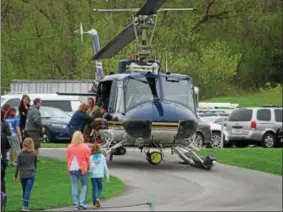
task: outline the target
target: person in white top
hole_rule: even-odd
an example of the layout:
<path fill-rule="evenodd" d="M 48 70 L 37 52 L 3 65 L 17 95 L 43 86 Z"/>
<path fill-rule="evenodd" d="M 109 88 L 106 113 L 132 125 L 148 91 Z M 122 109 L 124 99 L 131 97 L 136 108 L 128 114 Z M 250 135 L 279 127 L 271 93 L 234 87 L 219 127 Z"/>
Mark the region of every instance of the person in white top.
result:
<path fill-rule="evenodd" d="M 100 200 L 102 196 L 103 186 L 102 180 L 105 175 L 106 179 L 109 184 L 109 173 L 107 165 L 105 156 L 101 153 L 100 149 L 100 145 L 95 143 L 92 147 L 91 150 L 91 155 L 89 159 L 89 173 L 91 178 L 92 188 L 92 192 L 93 208 L 97 208 L 101 207 Z"/>

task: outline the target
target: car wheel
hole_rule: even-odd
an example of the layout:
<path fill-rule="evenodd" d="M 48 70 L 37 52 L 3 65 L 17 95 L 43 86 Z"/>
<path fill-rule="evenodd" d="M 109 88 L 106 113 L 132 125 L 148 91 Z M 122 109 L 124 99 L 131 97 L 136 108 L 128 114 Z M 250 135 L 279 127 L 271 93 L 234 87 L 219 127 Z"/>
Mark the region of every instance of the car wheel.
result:
<path fill-rule="evenodd" d="M 212 134 L 212 138 L 210 143 L 210 147 L 213 148 L 221 148 L 221 134 L 218 132 L 213 132 Z"/>
<path fill-rule="evenodd" d="M 193 143 L 197 148 L 201 148 L 203 146 L 204 142 L 204 138 L 202 134 L 198 132 L 197 132 L 195 136 L 194 142 Z"/>
<path fill-rule="evenodd" d="M 262 139 L 262 145 L 266 148 L 271 148 L 275 146 L 275 136 L 271 133 L 265 133 Z"/>

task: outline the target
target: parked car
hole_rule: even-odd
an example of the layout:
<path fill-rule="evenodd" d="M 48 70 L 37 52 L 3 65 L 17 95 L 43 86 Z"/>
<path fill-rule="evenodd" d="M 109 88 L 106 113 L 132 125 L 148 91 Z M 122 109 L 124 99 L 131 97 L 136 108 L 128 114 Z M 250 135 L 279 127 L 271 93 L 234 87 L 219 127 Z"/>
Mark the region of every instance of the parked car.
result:
<path fill-rule="evenodd" d="M 194 138 L 194 144 L 195 146 L 201 148 L 199 147 L 210 145 L 212 134 L 210 129 L 210 125 L 209 124 L 198 117 L 198 121 L 199 127 L 196 132 L 195 137 L 192 136 L 190 139 L 190 140 Z"/>
<path fill-rule="evenodd" d="M 34 99 L 37 98 L 41 98 L 42 102 L 42 106 L 58 108 L 70 114 L 70 115 L 77 110 L 79 106 L 81 103 L 78 96 L 63 96 L 55 94 L 28 94 L 30 98 L 32 104 Z M 18 108 L 20 101 L 22 97 L 22 94 L 8 94 L 6 95 L 2 95 L 1 98 L 1 108 L 4 104 L 8 104 L 12 107 Z"/>
<path fill-rule="evenodd" d="M 243 147 L 252 144 L 261 145 L 265 147 L 270 148 L 280 144 L 280 140 L 276 137 L 277 130 L 282 128 L 282 107 L 258 107 L 256 108 L 243 108 L 234 110 L 231 114 L 228 119 L 227 126 L 228 134 L 229 132 L 230 141 L 234 143 L 238 146 L 242 146 Z"/>
<path fill-rule="evenodd" d="M 213 123 L 215 122 L 210 121 L 210 119 L 206 117 L 200 117 L 198 118 L 204 122 L 208 122 L 207 123 L 210 127 L 212 133 L 212 137 L 211 141 L 209 145 L 209 147 L 216 148 L 220 148 L 221 146 L 221 124 Z M 229 134 L 226 127 L 224 125 L 223 132 L 223 147 L 226 146 L 230 146 L 229 138 Z M 223 118 L 225 118 L 224 116 Z"/>
<path fill-rule="evenodd" d="M 213 123 L 222 125 L 222 122 L 224 122 L 224 126 L 226 127 L 228 119 L 228 117 L 217 117 L 213 122 Z"/>
<path fill-rule="evenodd" d="M 68 134 L 67 129 L 67 125 L 69 122 L 71 118 L 72 117 L 65 112 L 57 108 L 50 107 L 46 107 L 40 106 L 40 111 L 42 119 L 43 124 L 46 129 L 46 138 L 43 142 L 49 142 L 62 141 L 69 140 L 71 139 Z"/>

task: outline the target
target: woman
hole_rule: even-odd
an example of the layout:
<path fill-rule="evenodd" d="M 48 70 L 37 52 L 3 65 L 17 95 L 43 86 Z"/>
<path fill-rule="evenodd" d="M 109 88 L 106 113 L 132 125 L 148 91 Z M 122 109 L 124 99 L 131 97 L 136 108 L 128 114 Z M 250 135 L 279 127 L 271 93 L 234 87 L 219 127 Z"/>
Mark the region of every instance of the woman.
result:
<path fill-rule="evenodd" d="M 22 196 L 23 202 L 23 206 L 22 211 L 29 211 L 29 208 L 28 210 L 30 196 L 33 186 L 35 180 L 35 176 L 37 163 L 37 156 L 35 152 L 33 139 L 29 137 L 24 139 L 23 146 L 22 150 L 19 155 L 15 174 L 14 179 L 16 183 L 17 179 L 19 171 L 20 171 L 20 179 L 22 187 L 23 193 L 23 198 Z"/>
<path fill-rule="evenodd" d="M 24 94 L 22 97 L 21 102 L 20 100 L 19 108 L 20 122 L 19 124 L 22 138 L 23 138 L 23 132 L 25 128 L 26 123 L 26 119 L 28 111 L 30 107 L 30 99 L 28 95 Z"/>
<path fill-rule="evenodd" d="M 84 139 L 82 133 L 79 131 L 75 131 L 72 137 L 72 140 L 66 151 L 67 165 L 67 167 L 71 182 L 72 186 L 72 198 L 74 210 L 78 210 L 79 208 L 86 209 L 85 202 L 86 202 L 87 188 L 88 180 L 87 175 L 87 171 L 89 167 L 88 165 L 89 163 L 90 151 L 89 147 L 85 144 L 84 143 Z M 80 199 L 78 199 L 78 183 L 79 179 L 82 185 L 82 187 L 80 197 Z"/>
<path fill-rule="evenodd" d="M 91 122 L 93 118 L 87 115 L 86 116 L 86 111 L 87 111 L 89 107 L 87 104 L 84 103 L 80 105 L 78 109 L 73 115 L 68 125 L 68 132 L 70 137 L 72 137 L 72 136 L 75 131 L 79 131 L 83 133 L 84 130 L 87 123 Z"/>
<path fill-rule="evenodd" d="M 94 208 L 99 208 L 100 206 L 100 200 L 102 196 L 103 187 L 102 180 L 105 175 L 108 183 L 109 181 L 109 173 L 106 161 L 105 156 L 101 153 L 99 144 L 94 143 L 91 149 L 91 155 L 89 161 L 89 168 L 90 166 L 89 172 L 91 176 L 92 190 L 93 209 Z"/>

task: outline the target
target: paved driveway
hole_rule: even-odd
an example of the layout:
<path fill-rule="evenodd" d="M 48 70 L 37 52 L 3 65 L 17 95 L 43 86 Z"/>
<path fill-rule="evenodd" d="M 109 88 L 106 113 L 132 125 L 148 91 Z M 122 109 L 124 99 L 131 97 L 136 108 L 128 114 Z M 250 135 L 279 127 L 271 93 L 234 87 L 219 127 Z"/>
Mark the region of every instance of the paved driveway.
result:
<path fill-rule="evenodd" d="M 264 211 L 282 211 L 282 177 L 260 172 L 221 164 L 217 164 L 211 171 L 202 170 L 189 166 L 180 164 L 180 160 L 177 155 L 172 155 L 165 150 L 165 161 L 157 166 L 150 165 L 145 159 L 145 154 L 135 150 L 128 150 L 127 154 L 123 156 L 114 156 L 114 161 L 108 163 L 111 174 L 117 176 L 125 182 L 127 186 L 126 190 L 119 196 L 107 201 L 102 202 L 103 206 L 112 207 L 143 203 L 154 200 L 154 210 L 181 210 L 186 211 L 190 210 L 237 211 L 243 210 Z M 40 155 L 61 160 L 65 160 L 64 149 L 40 149 Z M 108 210 L 123 211 L 129 210 L 150 211 L 148 204 L 143 206 L 100 209 L 104 211 Z M 59 209 L 62 211 L 69 211 L 70 207 Z"/>

